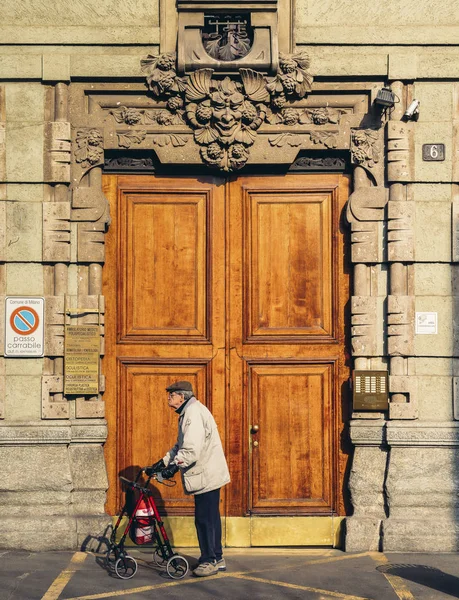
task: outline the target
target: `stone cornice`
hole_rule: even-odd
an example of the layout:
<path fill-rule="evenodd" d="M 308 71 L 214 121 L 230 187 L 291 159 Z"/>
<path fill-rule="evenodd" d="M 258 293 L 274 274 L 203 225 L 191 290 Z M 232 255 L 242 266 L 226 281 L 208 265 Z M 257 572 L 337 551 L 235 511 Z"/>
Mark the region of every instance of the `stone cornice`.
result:
<path fill-rule="evenodd" d="M 107 435 L 107 424 L 105 420 L 101 419 L 81 419 L 64 422 L 59 422 L 27 421 L 13 424 L 6 422 L 0 422 L 0 446 L 47 444 L 45 445 L 80 443 L 101 443 L 105 442 Z"/>
<path fill-rule="evenodd" d="M 381 419 L 377 419 L 373 420 L 352 420 L 350 424 L 350 435 L 352 443 L 356 446 L 379 446 L 385 444 L 386 436 L 386 426 L 387 422 Z"/>
<path fill-rule="evenodd" d="M 388 446 L 459 446 L 459 422 L 422 422 L 418 421 L 410 423 L 406 422 L 397 422 L 393 421 L 387 423 L 386 434 Z"/>

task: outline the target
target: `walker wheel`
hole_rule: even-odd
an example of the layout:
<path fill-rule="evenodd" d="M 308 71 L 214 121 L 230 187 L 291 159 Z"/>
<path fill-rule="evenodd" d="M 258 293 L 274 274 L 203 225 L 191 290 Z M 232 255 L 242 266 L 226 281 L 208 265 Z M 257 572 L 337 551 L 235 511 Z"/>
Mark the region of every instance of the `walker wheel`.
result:
<path fill-rule="evenodd" d="M 116 561 L 114 569 L 117 576 L 122 579 L 129 579 L 133 577 L 136 573 L 137 569 L 137 563 L 135 559 L 125 554 Z"/>
<path fill-rule="evenodd" d="M 182 579 L 187 574 L 189 569 L 189 565 L 186 559 L 179 555 L 173 555 L 167 562 L 166 566 L 166 570 L 169 576 L 173 579 Z"/>
<path fill-rule="evenodd" d="M 159 548 L 156 548 L 156 549 L 153 555 L 153 559 L 155 563 L 158 567 L 163 567 L 166 565 L 168 558 L 164 559 L 162 554 Z"/>

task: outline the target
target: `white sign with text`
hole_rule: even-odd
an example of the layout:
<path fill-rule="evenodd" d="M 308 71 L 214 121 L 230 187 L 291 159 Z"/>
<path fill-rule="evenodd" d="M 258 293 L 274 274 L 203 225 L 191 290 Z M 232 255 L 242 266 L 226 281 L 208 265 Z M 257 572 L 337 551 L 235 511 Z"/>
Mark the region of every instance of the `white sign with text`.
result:
<path fill-rule="evenodd" d="M 44 353 L 44 298 L 40 297 L 7 297 L 5 309 L 5 356 L 10 357 L 42 357 Z"/>

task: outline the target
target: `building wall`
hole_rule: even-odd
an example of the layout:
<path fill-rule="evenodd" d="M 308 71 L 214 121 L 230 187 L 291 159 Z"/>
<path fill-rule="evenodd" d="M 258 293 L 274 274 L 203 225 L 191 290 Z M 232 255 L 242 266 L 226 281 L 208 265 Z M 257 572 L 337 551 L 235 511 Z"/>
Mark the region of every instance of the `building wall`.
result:
<path fill-rule="evenodd" d="M 373 351 L 365 354 L 354 352 L 358 368 L 390 368 L 396 405 L 389 413 L 353 414 L 350 430 L 356 448 L 350 483 L 355 514 L 348 520 L 347 549 L 448 550 L 458 549 L 457 500 L 458 470 L 457 386 L 459 371 L 457 340 L 459 157 L 459 15 L 455 1 L 440 2 L 388 0 L 384 2 L 297 0 L 295 5 L 282 1 L 282 31 L 292 30 L 294 48 L 309 52 L 313 77 L 336 82 L 356 81 L 395 82 L 403 104 L 415 98 L 421 101 L 419 120 L 409 126 L 407 155 L 408 173 L 398 181 L 398 192 L 386 176 L 389 201 L 401 191 L 406 205 L 402 219 L 387 211 L 381 225 L 382 252 L 379 262 L 364 262 L 369 296 L 376 299 Z M 67 186 L 49 174 L 53 168 L 47 123 L 56 121 L 56 83 L 117 81 L 141 82 L 140 58 L 171 45 L 175 27 L 166 28 L 165 16 L 171 17 L 171 3 L 160 7 L 158 0 L 85 0 L 80 2 L 33 0 L 24 4 L 6 0 L 1 1 L 0 52 L 0 294 L 54 297 L 65 293 L 74 298 L 99 295 L 100 290 L 90 284 L 96 263 L 78 261 L 76 250 L 77 222 L 60 231 L 70 255 L 61 261 L 49 261 L 49 203 L 66 199 Z M 73 548 L 106 524 L 103 509 L 106 482 L 102 446 L 107 431 L 101 410 L 78 410 L 77 400 L 60 399 L 47 378 L 60 376 L 63 365 L 47 356 L 42 359 L 0 358 L 0 458 L 3 468 L 0 501 L 4 545 L 14 547 Z M 438 335 L 414 335 L 415 311 L 438 312 Z M 422 161 L 422 144 L 445 143 L 446 157 L 442 163 Z M 22 519 L 36 532 L 18 540 L 16 518 L 10 506 L 21 506 Z M 63 414 L 54 413 L 47 419 L 48 392 L 66 406 Z M 408 310 L 390 311 L 388 296 L 403 296 Z M 400 335 L 407 339 L 408 349 L 400 356 L 390 339 Z M 64 320 L 51 318 L 50 323 L 61 338 Z M 290 12 L 294 18 L 292 28 L 284 19 Z M 64 140 L 58 151 L 69 151 Z M 402 253 L 393 244 L 402 243 Z"/>

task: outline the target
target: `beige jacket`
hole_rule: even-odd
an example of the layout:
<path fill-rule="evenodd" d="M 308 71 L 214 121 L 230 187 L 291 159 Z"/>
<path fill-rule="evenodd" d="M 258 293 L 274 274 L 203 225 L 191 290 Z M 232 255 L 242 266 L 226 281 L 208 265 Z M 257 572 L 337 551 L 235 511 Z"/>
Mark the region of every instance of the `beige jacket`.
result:
<path fill-rule="evenodd" d="M 228 468 L 216 423 L 210 411 L 193 396 L 187 403 L 179 418 L 177 443 L 166 454 L 163 459 L 166 466 L 173 462 L 178 465 L 181 473 L 184 490 L 186 494 L 200 494 L 217 489 L 229 483 L 230 477 Z"/>

